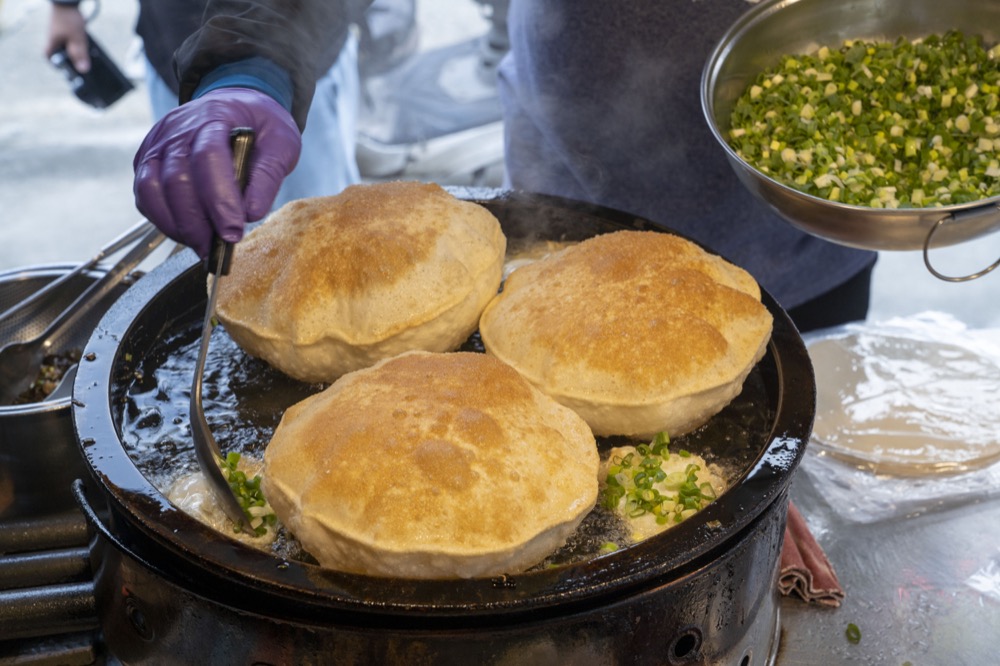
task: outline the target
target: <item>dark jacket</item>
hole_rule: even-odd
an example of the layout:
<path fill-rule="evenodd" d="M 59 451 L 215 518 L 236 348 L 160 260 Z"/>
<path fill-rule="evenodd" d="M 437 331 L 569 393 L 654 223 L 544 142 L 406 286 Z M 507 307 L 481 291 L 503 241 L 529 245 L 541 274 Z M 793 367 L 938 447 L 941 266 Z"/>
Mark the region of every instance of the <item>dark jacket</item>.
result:
<path fill-rule="evenodd" d="M 351 24 L 360 21 L 370 0 L 140 0 L 140 11 L 136 30 L 144 42 L 147 57 L 164 80 L 177 91 L 181 102 L 188 101 L 204 75 L 220 65 L 256 56 L 265 57 L 286 70 L 291 76 L 294 92 L 292 113 L 301 129 L 304 124 L 317 80 L 330 68 L 344 44 Z"/>
<path fill-rule="evenodd" d="M 846 281 L 873 262 L 876 254 L 831 244 L 797 230 L 763 205 L 740 183 L 709 128 L 700 105 L 700 76 L 711 50 L 731 24 L 753 4 L 745 0 L 657 0 L 621 2 L 602 0 L 512 0 L 509 17 L 511 52 L 501 69 L 501 92 L 506 114 L 508 176 L 513 187 L 581 199 L 626 211 L 677 229 L 746 269 L 786 308 L 792 308 Z"/>

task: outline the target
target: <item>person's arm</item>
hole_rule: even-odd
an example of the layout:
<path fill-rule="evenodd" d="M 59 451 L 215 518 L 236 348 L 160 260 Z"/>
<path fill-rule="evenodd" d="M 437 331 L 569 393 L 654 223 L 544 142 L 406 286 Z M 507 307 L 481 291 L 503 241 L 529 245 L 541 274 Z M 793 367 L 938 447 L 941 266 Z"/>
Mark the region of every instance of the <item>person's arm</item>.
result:
<path fill-rule="evenodd" d="M 175 55 L 182 104 L 154 126 L 136 153 L 134 190 L 137 208 L 168 236 L 193 248 L 202 258 L 208 255 L 215 234 L 230 243 L 241 240 L 245 224 L 263 217 L 269 210 L 281 183 L 296 164 L 301 147 L 301 133 L 318 77 L 330 67 L 341 47 L 356 0 L 209 0 L 201 27 L 185 41 Z M 229 136 L 236 127 L 249 127 L 256 132 L 247 185 L 241 194 L 236 183 Z"/>
<path fill-rule="evenodd" d="M 194 97 L 207 76 L 214 75 L 220 67 L 255 58 L 262 58 L 288 74 L 291 80 L 292 91 L 291 110 L 299 127 L 303 128 L 317 80 L 330 68 L 344 44 L 350 24 L 360 19 L 371 0 L 209 0 L 202 27 L 184 42 L 174 55 L 180 86 L 180 102 L 184 103 Z"/>
<path fill-rule="evenodd" d="M 86 31 L 86 20 L 79 8 L 79 0 L 52 0 L 48 34 L 44 52 L 46 58 L 51 58 L 56 52 L 65 47 L 68 58 L 79 73 L 86 73 L 90 68 L 90 61 Z"/>

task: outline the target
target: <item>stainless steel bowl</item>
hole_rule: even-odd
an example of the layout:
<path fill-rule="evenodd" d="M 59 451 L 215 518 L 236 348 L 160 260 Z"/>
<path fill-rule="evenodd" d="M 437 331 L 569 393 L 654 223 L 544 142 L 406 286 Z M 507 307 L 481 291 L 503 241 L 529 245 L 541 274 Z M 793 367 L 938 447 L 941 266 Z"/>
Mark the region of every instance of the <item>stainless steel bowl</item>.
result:
<path fill-rule="evenodd" d="M 79 452 L 71 416 L 71 396 L 25 404 L 0 406 L 0 529 L 9 523 L 75 510 L 77 506 L 71 491 L 73 481 L 86 475 L 87 469 Z M 51 282 L 69 273 L 76 265 L 59 264 L 27 267 L 0 272 L 0 312 L 4 312 Z M 53 342 L 53 352 L 63 352 L 72 349 L 83 349 L 95 325 L 118 296 L 123 293 L 128 284 L 123 283 L 98 303 L 78 325 L 68 330 Z M 44 302 L 45 312 L 53 318 L 105 272 L 102 266 L 75 276 Z M 0 341 L 5 342 L 31 339 L 42 332 L 48 320 L 28 323 L 13 317 L 0 323 Z"/>
<path fill-rule="evenodd" d="M 1000 196 L 966 204 L 920 209 L 877 209 L 838 203 L 799 192 L 768 177 L 739 157 L 726 141 L 733 105 L 761 71 L 777 63 L 784 54 L 809 52 L 822 45 L 839 45 L 844 39 L 892 39 L 902 36 L 912 39 L 955 29 L 971 35 L 980 34 L 989 45 L 1000 41 L 1000 2 L 968 0 L 798 0 L 765 0 L 748 11 L 730 27 L 710 55 L 702 75 L 701 96 L 703 111 L 712 131 L 743 184 L 789 222 L 807 232 L 843 245 L 874 250 L 916 250 L 934 248 L 952 245 L 985 235 L 1000 228 Z M 928 261 L 928 268 L 942 279 L 964 280 L 986 273 L 950 279 L 935 272 Z"/>

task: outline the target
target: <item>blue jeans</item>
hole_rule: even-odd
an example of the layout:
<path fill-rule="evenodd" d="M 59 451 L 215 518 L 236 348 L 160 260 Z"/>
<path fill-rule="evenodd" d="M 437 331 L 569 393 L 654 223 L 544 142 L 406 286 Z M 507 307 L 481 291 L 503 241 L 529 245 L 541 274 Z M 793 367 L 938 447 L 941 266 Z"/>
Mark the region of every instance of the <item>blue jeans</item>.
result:
<path fill-rule="evenodd" d="M 307 197 L 337 194 L 349 185 L 361 182 L 355 155 L 355 136 L 360 95 L 360 84 L 358 70 L 358 39 L 352 32 L 333 66 L 317 83 L 316 90 L 307 118 L 307 125 L 302 137 L 302 151 L 296 167 L 283 182 L 273 206 L 273 210 L 292 200 Z M 158 120 L 177 105 L 177 96 L 146 61 L 146 79 L 154 121 Z"/>

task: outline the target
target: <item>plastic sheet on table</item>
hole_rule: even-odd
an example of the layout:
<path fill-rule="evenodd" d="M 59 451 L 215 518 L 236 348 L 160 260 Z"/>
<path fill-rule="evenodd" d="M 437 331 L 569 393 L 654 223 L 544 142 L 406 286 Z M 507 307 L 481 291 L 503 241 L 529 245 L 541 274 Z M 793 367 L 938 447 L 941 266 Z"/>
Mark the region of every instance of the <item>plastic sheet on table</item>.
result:
<path fill-rule="evenodd" d="M 851 521 L 871 522 L 1000 495 L 1000 409 L 996 397 L 1000 392 L 1000 329 L 969 329 L 949 315 L 930 312 L 905 318 L 849 324 L 807 334 L 805 340 L 814 364 L 818 389 L 816 421 L 810 446 L 802 467 L 837 512 Z"/>
<path fill-rule="evenodd" d="M 945 476 L 939 475 L 928 477 L 907 477 L 873 473 L 868 469 L 847 463 L 815 449 L 808 449 L 800 466 L 801 471 L 809 476 L 817 491 L 840 517 L 851 522 L 868 523 L 919 514 L 1000 496 L 1000 463 L 976 471 Z"/>

